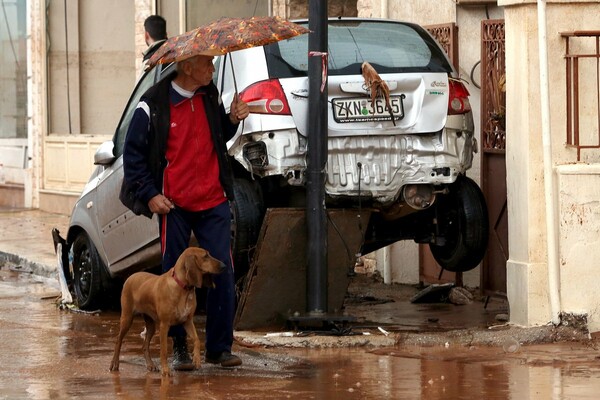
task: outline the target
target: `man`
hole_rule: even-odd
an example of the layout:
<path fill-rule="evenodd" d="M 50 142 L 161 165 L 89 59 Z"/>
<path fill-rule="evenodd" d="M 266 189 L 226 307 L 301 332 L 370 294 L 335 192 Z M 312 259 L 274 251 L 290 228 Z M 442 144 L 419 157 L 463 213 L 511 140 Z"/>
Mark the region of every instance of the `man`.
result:
<path fill-rule="evenodd" d="M 212 56 L 197 56 L 178 62 L 176 71 L 158 82 L 143 95 L 132 119 L 126 139 L 123 159 L 125 180 L 133 189 L 138 200 L 147 205 L 151 212 L 158 214 L 162 254 L 163 272 L 172 268 L 180 254 L 187 248 L 193 231 L 200 246 L 208 250 L 211 255 L 225 263 L 228 270 L 214 277 L 215 288 L 208 290 L 206 307 L 207 311 L 205 361 L 227 367 L 241 365 L 241 359 L 231 353 L 235 304 L 234 277 L 230 250 L 231 216 L 227 199 L 233 200 L 233 176 L 227 154 L 226 143 L 235 133 L 240 122 L 249 115 L 248 105 L 235 95 L 228 115 L 221 103 L 218 91 L 212 81 L 214 69 Z M 183 326 L 171 327 L 169 335 L 174 338 L 174 370 L 194 369 L 189 356 Z"/>
<path fill-rule="evenodd" d="M 143 54 L 143 62 L 146 62 L 152 55 L 167 39 L 166 24 L 166 20 L 162 17 L 158 15 L 151 15 L 144 21 L 145 37 L 145 41 L 148 47 Z"/>

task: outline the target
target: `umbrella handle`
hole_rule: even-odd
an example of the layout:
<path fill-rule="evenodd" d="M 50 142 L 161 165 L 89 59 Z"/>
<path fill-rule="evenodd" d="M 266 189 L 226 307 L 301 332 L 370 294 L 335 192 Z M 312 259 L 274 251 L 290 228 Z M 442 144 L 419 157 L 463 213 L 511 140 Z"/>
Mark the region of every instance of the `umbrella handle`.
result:
<path fill-rule="evenodd" d="M 230 61 L 232 73 L 233 80 L 234 86 L 234 92 L 235 90 L 234 96 L 238 96 L 238 101 L 239 99 L 239 95 L 238 91 L 237 84 L 233 62 L 233 58 L 231 54 L 229 54 Z M 246 119 L 242 120 L 242 128 L 241 132 L 243 133 L 245 125 L 245 120 Z"/>
<path fill-rule="evenodd" d="M 229 54 L 230 61 L 232 72 L 233 81 L 234 85 L 235 94 L 238 94 L 237 82 L 235 73 L 235 69 L 233 63 L 233 58 L 231 54 Z"/>

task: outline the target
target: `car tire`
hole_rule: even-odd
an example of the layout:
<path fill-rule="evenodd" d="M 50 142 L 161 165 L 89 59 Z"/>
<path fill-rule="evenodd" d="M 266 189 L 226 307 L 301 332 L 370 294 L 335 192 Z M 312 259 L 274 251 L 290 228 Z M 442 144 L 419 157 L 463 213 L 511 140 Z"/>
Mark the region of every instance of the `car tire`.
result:
<path fill-rule="evenodd" d="M 443 269 L 453 272 L 465 272 L 474 268 L 482 261 L 488 242 L 489 226 L 487 208 L 482 191 L 474 181 L 466 176 L 460 175 L 454 183 L 449 187 L 450 192 L 442 198 L 439 198 L 436 215 L 439 230 L 438 235 L 445 238 L 443 246 L 431 242 L 430 249 L 435 259 Z"/>
<path fill-rule="evenodd" d="M 264 205 L 259 185 L 243 178 L 236 178 L 234 182 L 234 194 L 235 198 L 231 205 L 232 213 L 232 249 L 234 265 L 235 278 L 236 282 L 245 277 L 248 271 L 253 253 L 261 227 L 264 214 Z"/>
<path fill-rule="evenodd" d="M 73 269 L 72 273 L 73 277 L 72 282 L 75 301 L 78 307 L 84 310 L 92 310 L 101 305 L 100 295 L 103 291 L 101 271 L 104 267 L 97 250 L 94 245 L 85 232 L 81 232 L 75 239 L 72 246 L 73 254 L 73 259 L 72 263 Z"/>

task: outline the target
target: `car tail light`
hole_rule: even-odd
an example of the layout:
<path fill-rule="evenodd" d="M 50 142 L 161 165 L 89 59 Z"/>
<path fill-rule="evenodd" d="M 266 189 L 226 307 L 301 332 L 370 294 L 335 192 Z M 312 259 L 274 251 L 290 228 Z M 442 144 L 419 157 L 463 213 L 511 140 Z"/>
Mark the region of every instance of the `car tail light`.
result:
<path fill-rule="evenodd" d="M 459 114 L 463 114 L 471 111 L 470 103 L 468 98 L 469 92 L 461 81 L 454 79 L 450 79 L 449 82 L 450 91 L 448 109 L 448 114 L 453 115 Z"/>
<path fill-rule="evenodd" d="M 254 83 L 243 90 L 240 94 L 240 99 L 247 103 L 251 113 L 264 114 L 291 115 L 290 108 L 279 80 L 275 79 L 270 79 Z"/>

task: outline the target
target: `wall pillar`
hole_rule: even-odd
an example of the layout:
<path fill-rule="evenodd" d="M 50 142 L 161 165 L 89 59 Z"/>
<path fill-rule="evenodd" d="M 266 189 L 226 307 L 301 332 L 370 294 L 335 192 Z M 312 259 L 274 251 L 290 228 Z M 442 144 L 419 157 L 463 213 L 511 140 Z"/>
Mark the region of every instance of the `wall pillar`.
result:
<path fill-rule="evenodd" d="M 542 137 L 540 119 L 539 63 L 538 42 L 537 7 L 535 1 L 510 6 L 505 8 L 507 98 L 506 103 L 506 155 L 509 241 L 510 254 L 507 263 L 507 294 L 510 305 L 510 322 L 518 325 L 529 326 L 547 323 L 551 319 L 548 295 L 545 208 Z"/>
<path fill-rule="evenodd" d="M 135 43 L 135 51 L 136 59 L 135 64 L 136 72 L 136 76 L 140 76 L 142 72 L 142 61 L 143 59 L 142 54 L 147 48 L 145 41 L 145 37 L 144 22 L 147 17 L 156 13 L 155 0 L 135 0 L 134 7 L 134 29 L 135 35 L 134 39 Z M 169 21 L 167 21 L 167 28 L 169 24 Z"/>
<path fill-rule="evenodd" d="M 27 48 L 27 88 L 28 110 L 28 146 L 24 184 L 24 206 L 28 208 L 39 208 L 39 204 L 43 161 L 44 155 L 42 149 L 43 138 L 47 135 L 48 128 L 47 123 L 47 106 L 46 99 L 47 87 L 46 38 L 46 16 L 45 1 L 37 0 L 30 0 L 28 6 L 27 29 L 28 33 Z"/>

